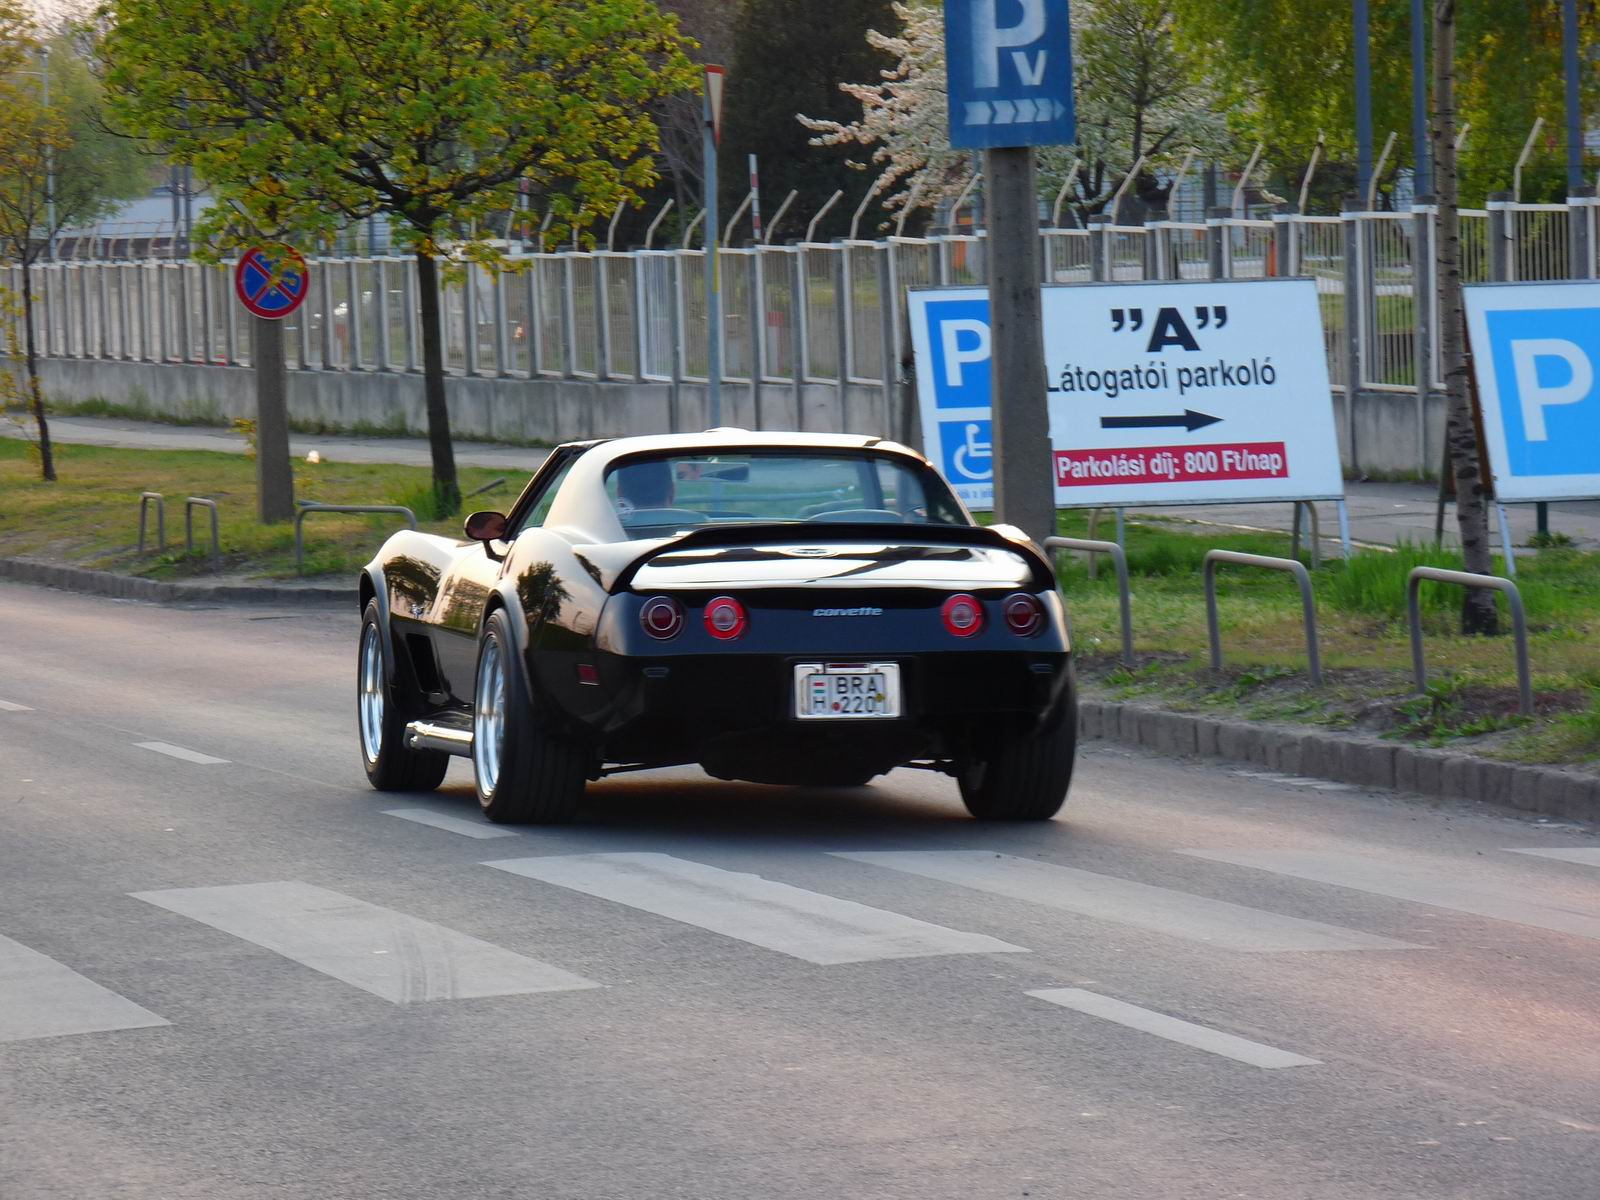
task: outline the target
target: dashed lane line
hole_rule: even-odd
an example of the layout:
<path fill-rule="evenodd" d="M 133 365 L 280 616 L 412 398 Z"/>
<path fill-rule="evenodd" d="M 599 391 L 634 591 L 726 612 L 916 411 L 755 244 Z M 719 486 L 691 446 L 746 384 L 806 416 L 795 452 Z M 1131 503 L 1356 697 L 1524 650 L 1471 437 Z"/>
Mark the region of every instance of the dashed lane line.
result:
<path fill-rule="evenodd" d="M 1029 990 L 1027 995 L 1170 1041 L 1259 1068 L 1268 1070 L 1320 1065 L 1320 1061 L 1180 1019 L 1106 996 L 1076 988 Z"/>
<path fill-rule="evenodd" d="M 13 702 L 0 700 L 0 711 L 9 712 L 30 712 L 34 710 L 28 706 Z"/>
<path fill-rule="evenodd" d="M 1506 889 L 1475 879 L 1470 872 L 1415 867 L 1402 863 L 1339 852 L 1293 851 L 1248 851 L 1193 849 L 1181 852 L 1191 856 L 1477 916 L 1588 938 L 1600 941 L 1600 900 L 1584 908 L 1568 903 L 1546 903 L 1520 889 Z"/>
<path fill-rule="evenodd" d="M 521 836 L 515 831 L 497 827 L 482 819 L 476 820 L 464 819 L 442 814 L 423 808 L 410 808 L 395 810 L 384 810 L 383 814 L 475 839 L 493 839 Z"/>
<path fill-rule="evenodd" d="M 1600 848 L 1588 847 L 1567 848 L 1541 848 L 1511 849 L 1510 852 L 1596 867 L 1600 867 Z"/>
<path fill-rule="evenodd" d="M 984 851 L 837 852 L 834 856 L 950 883 L 973 890 L 1139 928 L 1224 949 L 1247 952 L 1414 950 L 1418 945 L 1320 922 L 1284 915 L 1185 892 L 1065 866 Z"/>
<path fill-rule="evenodd" d="M 763 878 L 657 853 L 604 853 L 587 855 L 522 858 L 489 862 L 484 865 L 617 903 L 820 965 L 958 954 L 1028 951 L 991 937 L 942 927 L 899 914 Z"/>
<path fill-rule="evenodd" d="M 170 1023 L 122 996 L 98 984 L 45 955 L 0 934 L 0 1043 L 79 1034 L 165 1026 Z"/>
<path fill-rule="evenodd" d="M 138 747 L 192 763 L 205 765 L 220 764 L 228 764 L 229 760 L 208 755 L 179 746 L 159 741 L 133 743 Z"/>
<path fill-rule="evenodd" d="M 396 1004 L 587 989 L 601 985 L 560 968 L 418 918 L 299 881 L 286 881 L 132 893 L 139 899 L 215 928 Z"/>

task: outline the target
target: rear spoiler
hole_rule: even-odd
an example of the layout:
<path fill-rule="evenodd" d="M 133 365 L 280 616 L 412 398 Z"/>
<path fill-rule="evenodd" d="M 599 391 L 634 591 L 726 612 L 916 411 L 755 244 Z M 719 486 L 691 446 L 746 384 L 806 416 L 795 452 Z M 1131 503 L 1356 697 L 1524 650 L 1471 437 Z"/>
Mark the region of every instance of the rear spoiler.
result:
<path fill-rule="evenodd" d="M 1036 591 L 1054 590 L 1056 583 L 1053 565 L 1032 541 L 1016 541 L 988 527 L 852 523 L 804 525 L 790 524 L 713 526 L 699 527 L 674 537 L 637 543 L 575 547 L 575 552 L 609 593 L 616 593 L 629 587 L 640 568 L 660 555 L 692 549 L 783 544 L 826 543 L 961 545 L 1008 551 L 1023 559 L 1032 569 Z"/>

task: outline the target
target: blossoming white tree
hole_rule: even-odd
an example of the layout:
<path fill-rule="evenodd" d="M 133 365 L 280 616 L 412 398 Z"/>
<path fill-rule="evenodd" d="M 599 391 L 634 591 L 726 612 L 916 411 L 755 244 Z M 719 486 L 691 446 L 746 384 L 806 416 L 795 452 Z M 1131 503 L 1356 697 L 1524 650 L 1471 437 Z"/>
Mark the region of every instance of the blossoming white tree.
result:
<path fill-rule="evenodd" d="M 1079 221 L 1103 209 L 1141 155 L 1147 162 L 1129 189 L 1147 204 L 1164 204 L 1171 184 L 1160 171 L 1193 148 L 1203 155 L 1218 153 L 1228 142 L 1226 120 L 1197 64 L 1174 38 L 1170 0 L 1075 0 L 1073 12 L 1078 143 L 1071 147 L 1045 147 L 1040 154 L 1040 183 L 1054 194 L 1066 182 L 1070 208 Z M 942 9 L 926 0 L 904 0 L 893 6 L 902 26 L 896 32 L 869 32 L 868 41 L 897 60 L 879 81 L 840 84 L 843 91 L 862 103 L 862 118 L 847 124 L 799 116 L 814 133 L 816 145 L 858 144 L 873 147 L 872 161 L 883 169 L 878 186 L 890 211 L 933 204 L 959 194 L 976 169 L 975 155 L 949 147 Z"/>

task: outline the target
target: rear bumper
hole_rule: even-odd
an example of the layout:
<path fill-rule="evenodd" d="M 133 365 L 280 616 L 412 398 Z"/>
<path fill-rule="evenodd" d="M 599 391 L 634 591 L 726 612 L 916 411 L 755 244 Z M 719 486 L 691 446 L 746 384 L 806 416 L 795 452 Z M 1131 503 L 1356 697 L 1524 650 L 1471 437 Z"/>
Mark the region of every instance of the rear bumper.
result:
<path fill-rule="evenodd" d="M 585 736 L 599 744 L 602 758 L 610 763 L 704 763 L 713 774 L 788 782 L 869 776 L 914 759 L 959 757 L 965 746 L 991 728 L 1030 729 L 1058 711 L 1070 686 L 1069 654 L 1044 649 L 997 654 L 956 652 L 909 655 L 852 655 L 827 661 L 893 661 L 901 666 L 902 716 L 892 719 L 801 721 L 794 717 L 794 667 L 819 660 L 819 655 L 764 654 L 675 655 L 657 658 L 604 656 L 596 663 L 604 703 L 583 720 Z"/>

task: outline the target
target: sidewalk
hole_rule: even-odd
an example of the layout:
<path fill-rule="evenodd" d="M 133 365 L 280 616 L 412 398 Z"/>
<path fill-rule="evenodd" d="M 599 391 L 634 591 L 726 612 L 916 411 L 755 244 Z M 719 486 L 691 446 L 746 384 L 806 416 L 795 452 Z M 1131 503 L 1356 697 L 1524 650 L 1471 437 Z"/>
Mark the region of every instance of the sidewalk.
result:
<path fill-rule="evenodd" d="M 1354 481 L 1345 484 L 1353 540 L 1360 544 L 1391 546 L 1402 540 L 1431 543 L 1434 535 L 1437 485 Z M 102 418 L 58 417 L 51 419 L 51 435 L 59 443 L 146 449 L 187 449 L 245 453 L 245 438 L 229 430 Z M 373 438 L 344 435 L 290 434 L 291 453 L 301 458 L 314 449 L 327 461 L 427 466 L 430 461 L 427 441 L 422 438 Z M 1172 521 L 1231 528 L 1288 531 L 1293 523 L 1291 504 L 1241 504 L 1132 509 L 1130 515 L 1149 515 Z M 517 447 L 459 440 L 454 445 L 458 464 L 529 474 L 543 461 L 548 451 L 535 447 Z M 1600 502 L 1567 502 L 1550 505 L 1549 527 L 1584 549 L 1600 549 Z M 1514 543 L 1524 546 L 1536 529 L 1536 513 L 1530 504 L 1508 508 Z M 1329 552 L 1336 552 L 1339 534 L 1336 506 L 1327 502 L 1318 505 L 1322 539 Z M 1452 505 L 1445 512 L 1444 534 L 1447 544 L 1456 542 L 1454 513 Z M 1099 537 L 1113 537 L 1114 522 L 1109 511 L 1102 519 Z M 1491 539 L 1498 557 L 1500 536 L 1491 516 Z"/>

